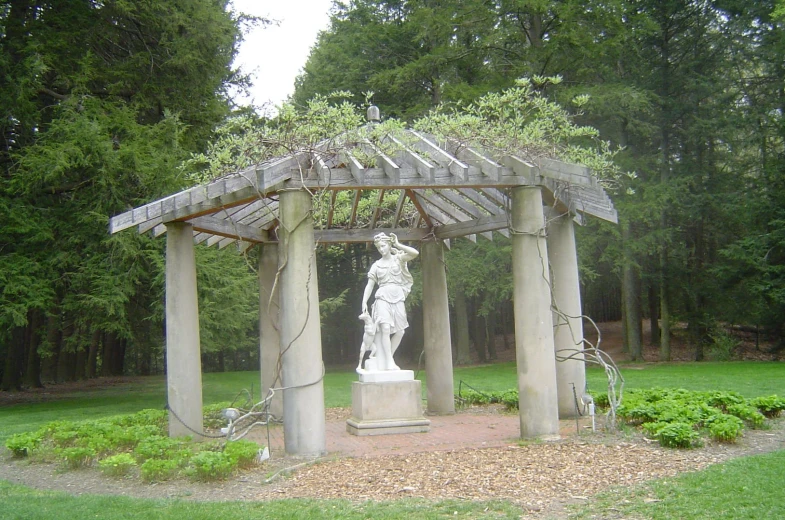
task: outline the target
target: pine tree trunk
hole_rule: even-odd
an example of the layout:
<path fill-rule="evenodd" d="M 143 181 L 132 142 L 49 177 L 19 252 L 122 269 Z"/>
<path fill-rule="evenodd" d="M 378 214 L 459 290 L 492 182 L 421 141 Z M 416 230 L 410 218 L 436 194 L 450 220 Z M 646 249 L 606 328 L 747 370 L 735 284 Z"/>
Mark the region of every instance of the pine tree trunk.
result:
<path fill-rule="evenodd" d="M 510 350 L 513 346 L 512 340 L 510 337 L 510 314 L 509 310 L 510 306 L 510 302 L 505 301 L 502 307 L 501 320 L 502 318 L 502 331 L 504 343 L 504 350 Z"/>
<path fill-rule="evenodd" d="M 657 288 L 655 284 L 651 283 L 649 286 L 648 294 L 650 329 L 650 337 L 649 344 L 653 346 L 658 345 L 660 337 L 659 320 L 659 301 Z"/>
<path fill-rule="evenodd" d="M 492 360 L 498 359 L 496 348 L 496 314 L 493 312 L 491 312 L 486 319 L 486 324 L 488 347 L 489 358 Z"/>
<path fill-rule="evenodd" d="M 12 391 L 21 390 L 22 376 L 22 366 L 25 349 L 25 326 L 12 328 L 7 348 L 2 380 L 0 383 L 0 390 L 7 391 Z"/>
<path fill-rule="evenodd" d="M 43 333 L 42 326 L 44 322 L 44 317 L 41 311 L 33 310 L 28 315 L 28 348 L 25 373 L 23 381 L 23 386 L 30 388 L 39 388 L 43 387 L 41 380 L 41 360 L 39 352 L 39 347 Z"/>
<path fill-rule="evenodd" d="M 53 311 L 47 318 L 47 325 L 46 338 L 48 351 L 46 356 L 42 362 L 41 376 L 43 381 L 52 382 L 56 381 L 56 375 L 58 360 L 60 352 L 60 339 L 61 333 L 59 325 L 60 323 L 60 317 L 57 311 Z"/>
<path fill-rule="evenodd" d="M 107 377 L 112 375 L 112 360 L 114 356 L 114 352 L 116 340 L 114 334 L 108 332 L 104 333 L 102 354 L 101 357 L 101 366 L 100 377 Z"/>
<path fill-rule="evenodd" d="M 642 321 L 640 298 L 640 278 L 633 260 L 632 255 L 628 248 L 628 244 L 631 238 L 631 231 L 629 223 L 622 223 L 622 234 L 625 245 L 625 255 L 623 269 L 624 319 L 623 325 L 626 332 L 626 338 L 630 355 L 632 361 L 639 361 L 643 360 L 642 349 L 641 325 Z"/>
<path fill-rule="evenodd" d="M 456 361 L 456 365 L 465 365 L 471 363 L 469 329 L 469 322 L 466 298 L 464 292 L 459 289 L 454 292 L 455 320 L 455 337 L 457 354 Z"/>
<path fill-rule="evenodd" d="M 59 354 L 57 363 L 56 382 L 60 383 L 73 380 L 74 353 L 66 346 L 73 332 L 73 324 L 67 324 L 63 329 L 60 339 L 60 343 Z"/>
<path fill-rule="evenodd" d="M 486 347 L 486 334 L 485 319 L 478 314 L 479 308 L 479 302 L 475 301 L 472 306 L 472 337 L 475 349 L 477 353 L 479 362 L 484 364 L 487 360 Z"/>
<path fill-rule="evenodd" d="M 88 379 L 92 379 L 96 377 L 97 371 L 97 364 L 98 352 L 100 344 L 101 335 L 101 331 L 95 330 L 92 334 L 90 346 L 89 347 L 87 363 L 87 369 L 86 374 Z M 147 375 L 146 373 L 141 375 Z"/>
<path fill-rule="evenodd" d="M 80 343 L 77 347 L 75 358 L 74 370 L 75 372 L 74 376 L 75 380 L 84 380 L 87 376 L 87 369 L 89 353 L 89 345 L 85 345 L 80 342 Z"/>

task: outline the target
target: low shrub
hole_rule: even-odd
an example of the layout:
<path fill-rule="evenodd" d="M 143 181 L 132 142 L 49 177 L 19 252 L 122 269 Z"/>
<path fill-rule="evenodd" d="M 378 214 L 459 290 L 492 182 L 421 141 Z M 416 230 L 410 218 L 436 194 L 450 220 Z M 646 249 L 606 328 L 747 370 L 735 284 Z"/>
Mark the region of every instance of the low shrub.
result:
<path fill-rule="evenodd" d="M 20 458 L 29 456 L 40 444 L 44 435 L 40 430 L 36 432 L 26 432 L 13 435 L 7 439 L 5 445 L 7 449 L 9 449 L 14 457 Z"/>
<path fill-rule="evenodd" d="M 737 392 L 721 391 L 709 392 L 706 401 L 709 405 L 720 409 L 726 411 L 728 406 L 736 404 L 744 404 L 745 400 L 743 396 Z"/>
<path fill-rule="evenodd" d="M 99 468 L 103 473 L 110 476 L 119 477 L 127 475 L 137 464 L 133 456 L 128 453 L 122 453 L 110 456 L 101 460 L 98 462 Z"/>
<path fill-rule="evenodd" d="M 692 425 L 684 422 L 673 422 L 667 423 L 657 432 L 656 436 L 662 446 L 676 448 L 689 448 L 701 445 L 700 436 L 698 432 L 694 430 Z"/>
<path fill-rule="evenodd" d="M 231 462 L 235 466 L 239 468 L 248 468 L 254 464 L 259 454 L 260 448 L 256 443 L 246 440 L 239 440 L 226 443 L 223 453 Z"/>
<path fill-rule="evenodd" d="M 96 451 L 88 447 L 67 447 L 56 450 L 56 453 L 65 467 L 69 469 L 77 469 L 81 467 L 89 466 L 96 455 Z"/>
<path fill-rule="evenodd" d="M 143 480 L 149 482 L 158 482 L 168 480 L 176 476 L 180 470 L 180 466 L 177 460 L 161 459 L 149 459 L 140 465 L 140 475 Z"/>
<path fill-rule="evenodd" d="M 732 404 L 727 406 L 727 413 L 741 419 L 752 427 L 754 428 L 758 428 L 762 427 L 765 421 L 765 417 L 755 408 L 745 403 L 743 404 Z"/>
<path fill-rule="evenodd" d="M 731 415 L 721 414 L 711 418 L 706 421 L 706 427 L 707 427 L 711 438 L 721 442 L 727 442 L 731 443 L 736 441 L 743 431 L 744 425 L 741 419 Z"/>
<path fill-rule="evenodd" d="M 140 463 L 150 459 L 166 459 L 173 460 L 178 458 L 176 453 L 183 447 L 184 441 L 179 439 L 160 436 L 153 436 L 139 441 L 133 451 L 136 458 Z"/>
<path fill-rule="evenodd" d="M 785 400 L 775 395 L 760 397 L 749 400 L 750 405 L 758 409 L 759 412 L 768 418 L 776 418 L 785 408 Z"/>
<path fill-rule="evenodd" d="M 194 480 L 201 481 L 207 481 L 222 480 L 228 477 L 231 473 L 233 469 L 232 461 L 224 452 L 203 451 L 196 454 L 191 458 L 189 466 L 185 471 L 186 475 Z"/>

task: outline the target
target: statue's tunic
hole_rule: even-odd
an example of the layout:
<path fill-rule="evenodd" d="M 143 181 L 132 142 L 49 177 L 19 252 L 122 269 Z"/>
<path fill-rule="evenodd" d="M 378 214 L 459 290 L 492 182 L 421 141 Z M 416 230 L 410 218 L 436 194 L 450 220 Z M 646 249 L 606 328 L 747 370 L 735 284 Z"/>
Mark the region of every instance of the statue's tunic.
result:
<path fill-rule="evenodd" d="M 380 324 L 390 324 L 390 333 L 393 334 L 408 327 L 408 323 L 405 308 L 405 300 L 411 289 L 413 281 L 403 254 L 395 254 L 386 264 L 382 258 L 374 263 L 368 273 L 368 278 L 372 280 L 378 285 L 372 311 L 373 318 Z"/>

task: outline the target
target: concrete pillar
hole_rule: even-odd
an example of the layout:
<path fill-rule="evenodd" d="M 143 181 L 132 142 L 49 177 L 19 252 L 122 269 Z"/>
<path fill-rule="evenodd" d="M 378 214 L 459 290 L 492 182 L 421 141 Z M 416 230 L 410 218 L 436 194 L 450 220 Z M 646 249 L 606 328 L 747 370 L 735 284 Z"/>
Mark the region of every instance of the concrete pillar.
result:
<path fill-rule="evenodd" d="M 583 350 L 583 330 L 577 255 L 575 241 L 573 220 L 569 214 L 562 214 L 549 220 L 547 242 L 552 274 L 553 297 L 555 306 L 558 311 L 553 311 L 554 335 L 554 344 L 557 356 L 568 357 L 576 349 Z M 585 365 L 581 354 L 577 359 L 556 362 L 557 389 L 559 414 L 560 419 L 571 418 L 577 416 L 575 396 L 580 399 L 585 389 Z"/>
<path fill-rule="evenodd" d="M 443 256 L 443 246 L 441 240 L 422 241 L 421 253 L 423 290 L 424 345 L 426 362 L 427 411 L 431 414 L 442 415 L 454 413 L 454 391 L 449 310 L 446 274 Z"/>
<path fill-rule="evenodd" d="M 524 186 L 512 189 L 512 249 L 515 338 L 519 397 L 519 413 L 522 439 L 558 435 L 559 429 L 555 363 L 547 248 L 544 230 L 542 195 L 539 187 Z"/>
<path fill-rule="evenodd" d="M 280 226 L 279 265 L 283 268 L 279 277 L 280 295 L 280 343 L 282 363 L 283 405 L 285 450 L 291 455 L 318 455 L 326 452 L 322 349 L 321 345 L 318 289 L 313 228 L 311 213 L 312 205 L 311 195 L 305 191 L 292 190 L 280 192 L 279 208 Z"/>
<path fill-rule="evenodd" d="M 273 292 L 278 266 L 279 247 L 277 243 L 269 242 L 261 245 L 258 269 L 260 294 L 259 311 L 261 398 L 266 397 L 271 387 L 281 387 L 281 382 L 278 377 L 278 360 L 280 352 L 280 340 L 278 331 L 276 327 L 279 321 L 279 292 L 277 286 Z M 274 393 L 269 409 L 271 414 L 280 419 L 283 415 L 283 402 L 282 393 L 279 391 Z"/>
<path fill-rule="evenodd" d="M 166 323 L 167 400 L 169 408 L 169 436 L 174 437 L 189 435 L 200 441 L 203 430 L 203 413 L 199 323 L 193 229 L 190 224 L 178 222 L 167 223 L 166 266 Z"/>

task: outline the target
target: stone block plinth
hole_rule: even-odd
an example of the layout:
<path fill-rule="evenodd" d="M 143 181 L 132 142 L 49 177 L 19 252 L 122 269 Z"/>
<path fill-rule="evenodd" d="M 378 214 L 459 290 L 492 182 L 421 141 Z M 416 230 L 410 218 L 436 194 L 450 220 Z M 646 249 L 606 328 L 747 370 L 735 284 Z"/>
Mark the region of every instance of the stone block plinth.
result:
<path fill-rule="evenodd" d="M 361 436 L 403 433 L 415 433 L 426 432 L 430 430 L 430 421 L 423 416 L 421 400 L 421 382 L 417 380 L 403 381 L 371 382 L 354 382 L 352 386 L 352 417 L 347 420 L 347 431 L 351 434 Z"/>

